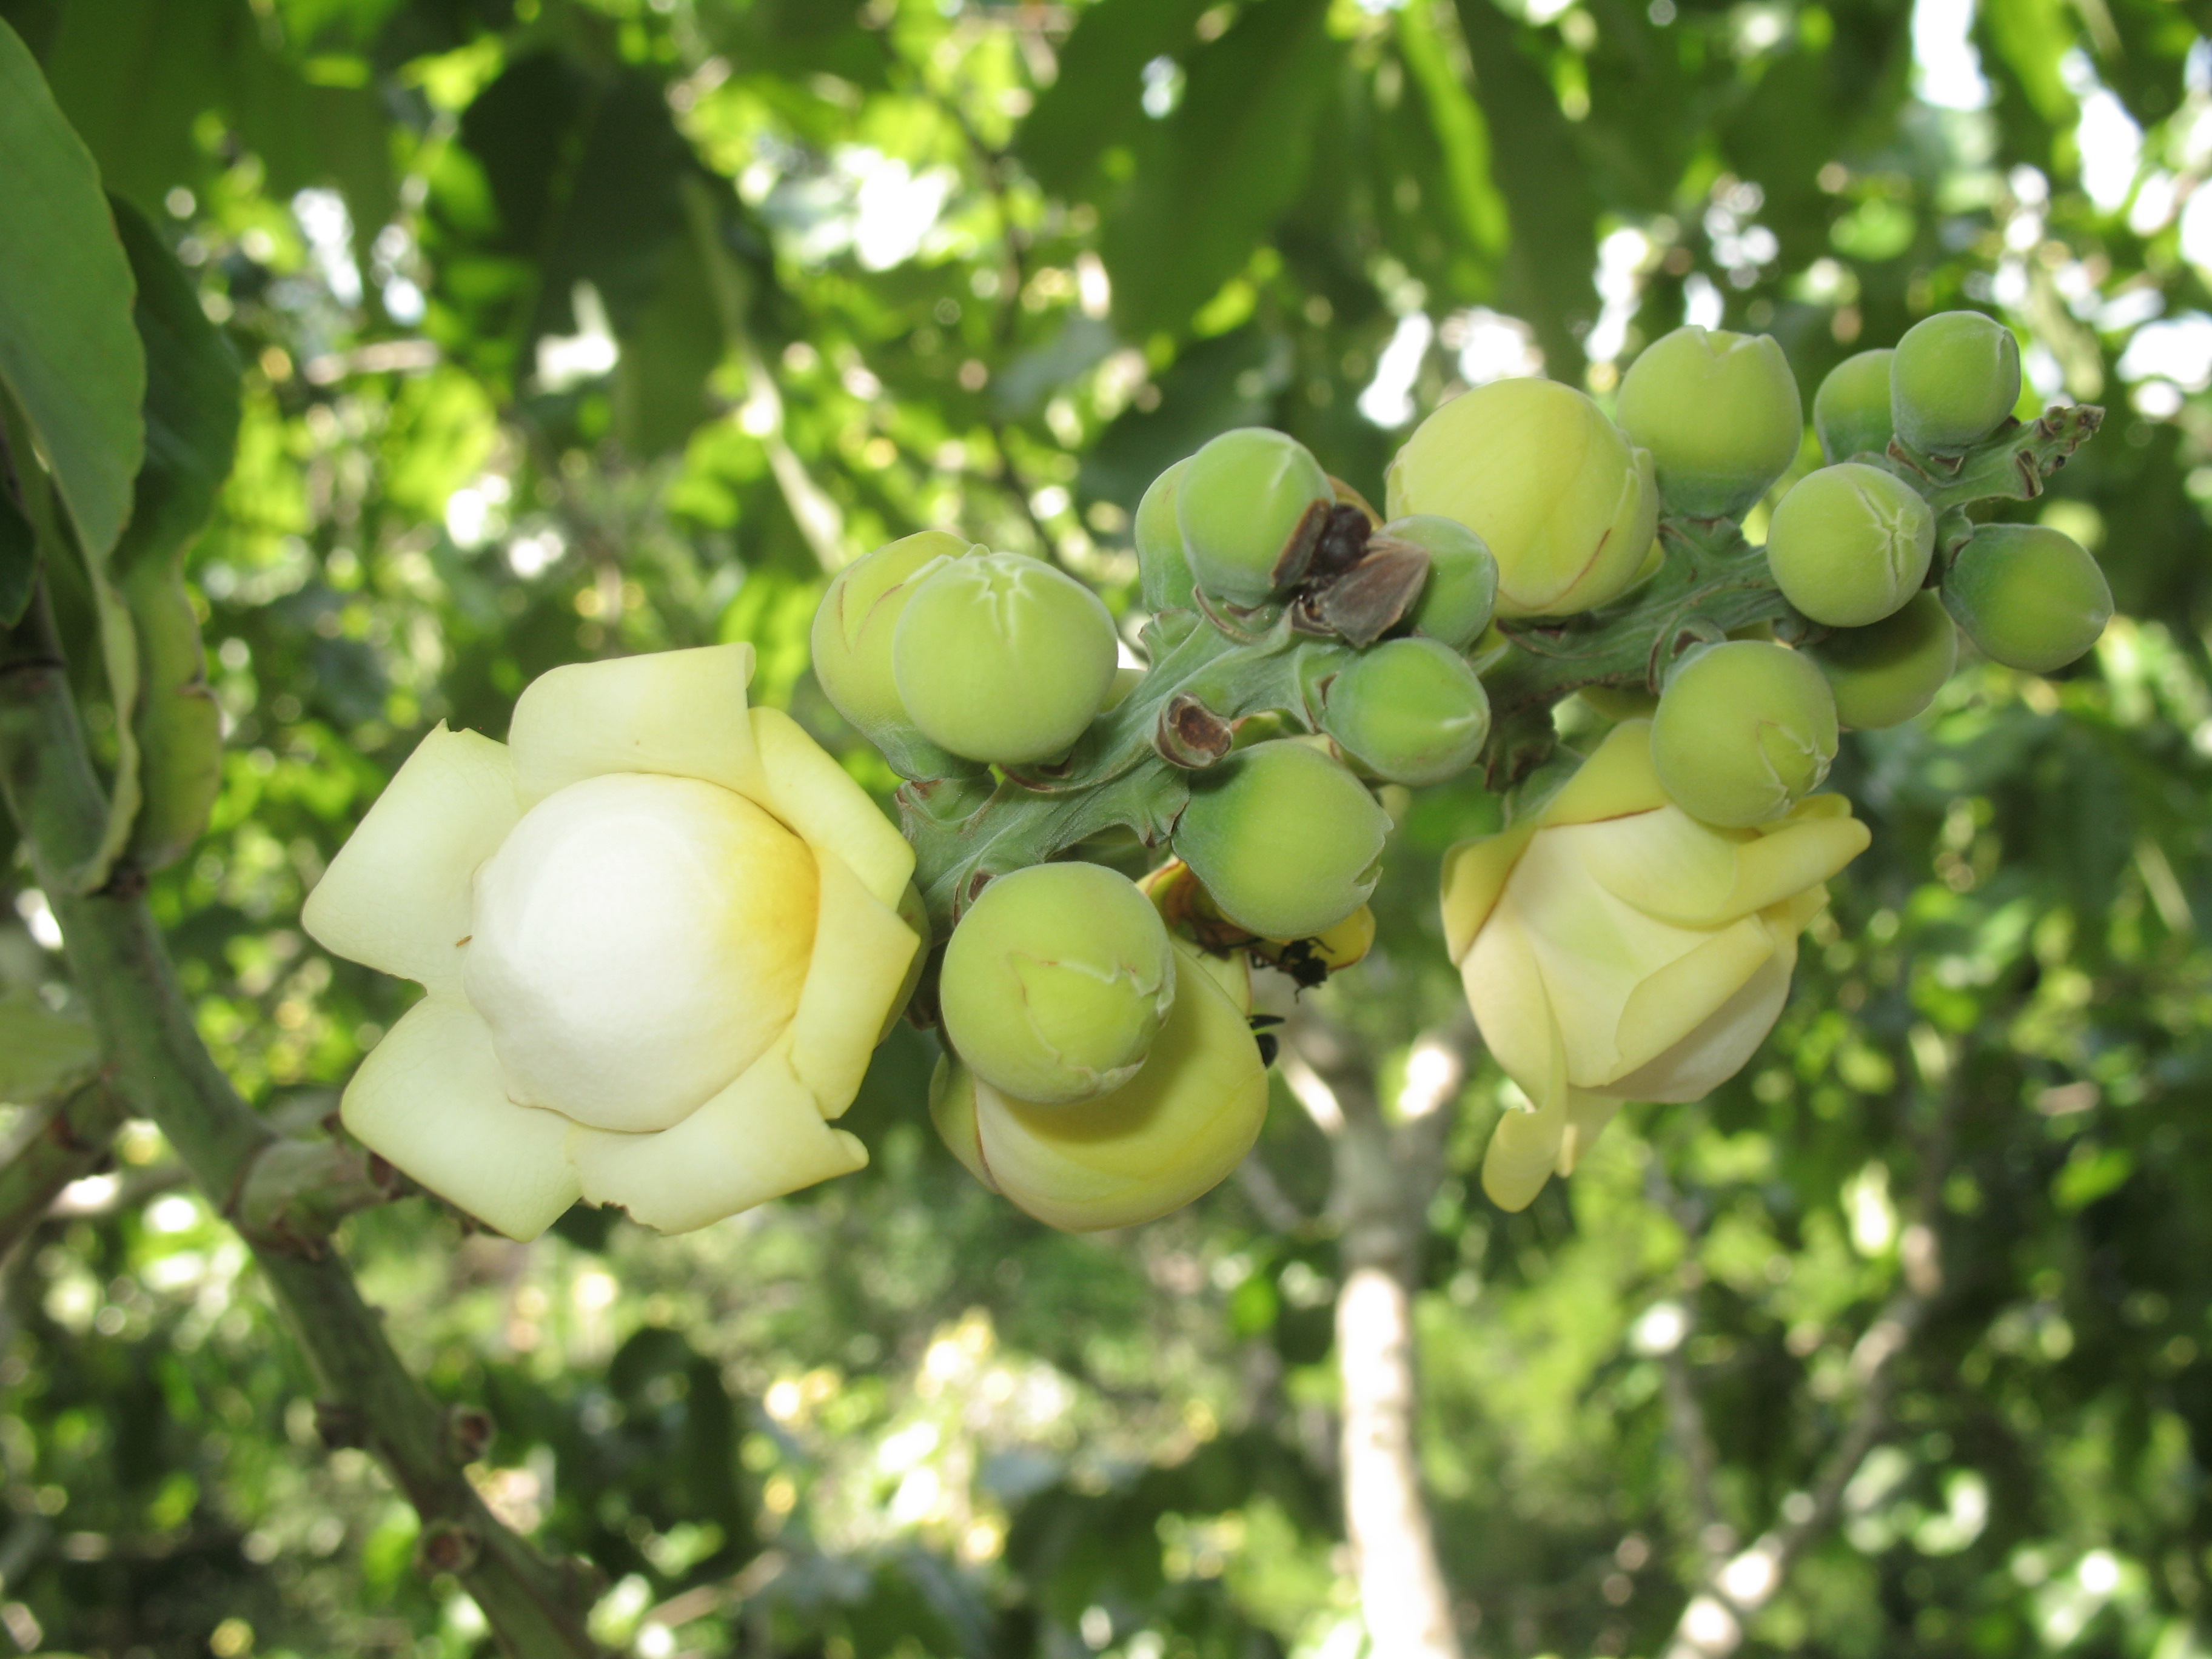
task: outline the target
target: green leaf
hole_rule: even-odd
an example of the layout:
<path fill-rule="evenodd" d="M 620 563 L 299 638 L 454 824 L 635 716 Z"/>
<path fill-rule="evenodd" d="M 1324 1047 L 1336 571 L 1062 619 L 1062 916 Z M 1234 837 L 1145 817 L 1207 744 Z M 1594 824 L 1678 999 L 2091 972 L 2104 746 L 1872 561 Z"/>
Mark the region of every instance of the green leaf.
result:
<path fill-rule="evenodd" d="M 33 592 L 39 568 L 35 532 L 16 504 L 4 476 L 0 474 L 0 629 L 14 627 L 22 617 Z"/>
<path fill-rule="evenodd" d="M 100 1067 L 98 1042 L 89 1025 L 53 1012 L 33 993 L 26 991 L 0 996 L 0 1101 L 23 1105 L 44 1100 L 90 1078 Z"/>
<path fill-rule="evenodd" d="M 12 30 L 0 25 L 0 375 L 31 424 L 87 557 L 100 560 L 112 548 L 130 511 L 131 487 L 145 442 L 139 407 L 145 383 L 144 354 L 130 319 L 133 280 L 114 231 L 91 155 L 64 121 L 27 49 Z"/>
<path fill-rule="evenodd" d="M 1178 57 L 1194 45 L 1194 27 L 1207 0 L 1102 0 L 1085 9 L 1059 55 L 1059 71 L 1015 135 L 1012 147 L 1035 179 L 1049 193 L 1081 194 L 1104 152 L 1140 130 L 1145 118 L 1140 101 L 1142 70 L 1156 58 Z"/>
<path fill-rule="evenodd" d="M 109 843 L 130 848 L 143 867 L 173 862 L 202 832 L 221 785 L 220 716 L 206 684 L 204 646 L 183 579 L 184 556 L 207 522 L 233 464 L 240 416 L 239 364 L 226 341 L 203 313 L 193 285 L 149 222 L 119 198 L 115 203 L 117 224 L 139 286 L 135 319 L 148 355 L 147 458 L 136 482 L 134 514 L 109 565 L 131 623 L 141 684 L 132 721 L 138 748 L 140 800 L 134 817 L 111 820 Z"/>
<path fill-rule="evenodd" d="M 1113 278 L 1115 321 L 1127 337 L 1181 331 L 1200 306 L 1247 264 L 1281 211 L 1297 198 L 1304 182 L 1315 113 L 1333 84 L 1342 50 L 1327 32 L 1328 0 L 1274 0 L 1248 9 L 1225 33 L 1192 58 L 1182 103 L 1144 137 L 1128 194 L 1103 230 L 1103 251 Z"/>
<path fill-rule="evenodd" d="M 1505 205 L 1491 178 L 1491 137 L 1485 115 L 1460 80 L 1430 4 L 1416 0 L 1398 14 L 1398 41 L 1420 90 L 1445 161 L 1453 207 L 1469 245 L 1487 258 L 1497 255 L 1505 245 L 1509 228 Z"/>

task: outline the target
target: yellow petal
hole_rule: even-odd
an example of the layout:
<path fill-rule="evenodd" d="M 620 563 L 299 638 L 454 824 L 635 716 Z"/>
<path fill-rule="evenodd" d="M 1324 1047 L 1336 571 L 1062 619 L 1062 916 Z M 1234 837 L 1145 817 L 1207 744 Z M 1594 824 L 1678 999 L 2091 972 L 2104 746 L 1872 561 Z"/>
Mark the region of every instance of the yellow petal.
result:
<path fill-rule="evenodd" d="M 1580 824 L 1650 811 L 1666 805 L 1668 800 L 1650 757 L 1650 720 L 1624 720 L 1611 729 L 1595 750 L 1541 813 L 1539 822 L 1546 826 Z"/>
<path fill-rule="evenodd" d="M 1754 920 L 1747 920 L 1712 934 L 1672 964 L 1646 977 L 1628 997 L 1619 1020 L 1617 1069 L 1609 1076 L 1588 1079 L 1589 1084 L 1607 1085 L 1659 1057 L 1711 1023 L 1775 957 L 1769 930 Z M 1781 1009 L 1778 995 L 1749 1045 L 1754 1048 Z M 1689 1097 L 1697 1098 L 1736 1069 L 1733 1066 Z M 1737 1022 L 1755 1010 L 1738 1009 Z M 1787 971 L 1782 975 L 1782 990 L 1786 994 Z M 1723 1045 L 1732 1053 L 1741 1043 Z"/>
<path fill-rule="evenodd" d="M 1555 1171 L 1563 1177 L 1571 1176 L 1619 1110 L 1621 1101 L 1571 1088 L 1568 1092 L 1566 1127 L 1560 1140 Z"/>
<path fill-rule="evenodd" d="M 1772 951 L 1729 998 L 1673 1046 L 1604 1086 L 1603 1093 L 1616 1098 L 1681 1103 L 1699 1099 L 1741 1069 L 1765 1040 L 1785 1003 L 1796 953 L 1794 933 L 1781 950 Z"/>
<path fill-rule="evenodd" d="M 1559 1167 L 1570 1125 L 1570 1092 L 1555 1067 L 1549 1068 L 1553 1080 L 1539 1094 L 1529 1095 L 1534 1110 L 1508 1110 L 1499 1119 L 1485 1154 L 1481 1181 L 1486 1195 L 1501 1208 L 1513 1212 L 1527 1208 Z"/>
<path fill-rule="evenodd" d="M 349 1133 L 417 1182 L 512 1238 L 533 1239 L 576 1200 L 580 1185 L 564 1151 L 568 1121 L 554 1114 L 509 1101 L 486 1024 L 459 998 L 433 995 L 411 1008 L 364 1060 L 343 1094 L 340 1116 Z"/>
<path fill-rule="evenodd" d="M 678 1125 L 653 1133 L 631 1134 L 571 1127 L 568 1148 L 589 1201 L 623 1206 L 634 1219 L 668 1234 L 696 1229 L 795 1190 L 864 1167 L 868 1157 L 858 1139 L 825 1123 L 810 1091 L 791 1067 L 788 1039 L 775 1046 L 735 1081 Z"/>
<path fill-rule="evenodd" d="M 1609 889 L 1656 917 L 1693 927 L 1717 928 L 1793 898 L 1837 874 L 1870 844 L 1870 830 L 1859 820 L 1824 811 L 1784 821 L 1765 834 L 1744 838 L 1741 832 L 1711 831 L 1672 807 L 1652 819 L 1668 821 L 1642 838 L 1620 837 L 1609 844 L 1601 866 L 1594 860 L 1593 869 Z"/>
<path fill-rule="evenodd" d="M 1462 959 L 1492 910 L 1517 860 L 1537 830 L 1532 821 L 1487 837 L 1458 843 L 1446 852 L 1442 864 L 1442 904 L 1449 958 L 1456 964 Z"/>
<path fill-rule="evenodd" d="M 459 992 L 465 942 L 471 928 L 471 883 L 476 868 L 496 850 L 521 817 L 512 757 L 507 747 L 472 732 L 451 732 L 441 723 L 422 739 L 343 848 L 303 906 L 301 923 L 311 936 L 337 954 L 442 992 Z"/>
<path fill-rule="evenodd" d="M 1219 954 L 1203 950 L 1186 951 L 1182 958 L 1209 975 L 1229 997 L 1240 1013 L 1249 1015 L 1253 1001 L 1251 971 L 1249 955 L 1243 949 L 1233 950 Z"/>
<path fill-rule="evenodd" d="M 920 946 L 913 929 L 869 891 L 836 853 L 816 848 L 817 912 L 811 961 L 790 1030 L 792 1066 L 826 1119 L 842 1115 L 857 1091 L 888 1015 Z"/>
<path fill-rule="evenodd" d="M 1076 1105 L 1036 1105 L 1010 1099 L 979 1079 L 973 1084 L 985 1178 L 1030 1214 L 1054 1227 L 1075 1232 L 1136 1224 L 1176 1210 L 1218 1183 L 1248 1153 L 1266 1116 L 1268 1079 L 1243 1012 L 1204 968 L 1179 976 L 1176 1000 L 1141 1070 L 1121 1088 Z M 1179 945 L 1184 961 L 1195 965 L 1196 952 Z"/>
<path fill-rule="evenodd" d="M 941 1054 L 933 1071 L 930 1086 L 929 1104 L 933 1122 L 950 1151 L 976 1180 L 995 1194 L 1000 1190 L 983 1157 L 977 1115 L 976 1079 L 966 1066 L 949 1054 Z"/>
<path fill-rule="evenodd" d="M 751 726 L 761 771 L 744 790 L 811 845 L 836 853 L 884 905 L 895 908 L 914 870 L 914 850 L 856 781 L 792 719 L 776 709 L 752 710 Z"/>
<path fill-rule="evenodd" d="M 556 667 L 526 687 L 517 704 L 509 733 L 522 799 L 527 806 L 573 783 L 603 774 L 632 772 L 696 778 L 746 793 L 758 770 L 744 696 L 755 664 L 752 646 L 740 642 Z"/>
<path fill-rule="evenodd" d="M 1556 1021 L 1540 969 L 1515 910 L 1499 911 L 1461 963 L 1462 982 L 1480 1034 L 1494 1058 L 1533 1099 L 1565 1083 L 1565 1059 Z"/>

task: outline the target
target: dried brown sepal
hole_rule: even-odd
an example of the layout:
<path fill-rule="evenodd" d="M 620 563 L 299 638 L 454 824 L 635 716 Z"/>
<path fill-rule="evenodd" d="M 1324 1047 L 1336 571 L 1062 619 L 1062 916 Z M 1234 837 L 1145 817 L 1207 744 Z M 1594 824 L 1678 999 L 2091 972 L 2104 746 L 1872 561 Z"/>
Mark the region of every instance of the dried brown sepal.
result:
<path fill-rule="evenodd" d="M 1331 630 L 1361 649 L 1371 645 L 1402 618 L 1419 596 L 1428 576 L 1429 559 L 1425 550 L 1407 543 L 1386 538 L 1370 541 L 1365 558 L 1317 596 L 1314 611 Z"/>
<path fill-rule="evenodd" d="M 1336 509 L 1331 503 L 1316 501 L 1307 507 L 1271 571 L 1270 580 L 1273 590 L 1279 592 L 1305 580 L 1317 549 Z"/>
<path fill-rule="evenodd" d="M 1188 694 L 1177 694 L 1161 708 L 1154 744 L 1161 755 L 1171 763 L 1192 770 L 1212 765 L 1225 757 L 1232 748 L 1234 734 L 1231 723 Z"/>

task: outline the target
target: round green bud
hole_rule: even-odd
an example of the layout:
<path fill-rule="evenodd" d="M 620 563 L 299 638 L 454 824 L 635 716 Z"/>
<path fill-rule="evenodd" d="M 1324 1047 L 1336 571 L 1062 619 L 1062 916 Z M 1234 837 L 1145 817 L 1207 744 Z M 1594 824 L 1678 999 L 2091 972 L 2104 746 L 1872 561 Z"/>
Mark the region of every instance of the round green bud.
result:
<path fill-rule="evenodd" d="M 1735 516 L 1758 500 L 1794 461 L 1802 440 L 1803 412 L 1796 381 L 1778 343 L 1770 335 L 1746 335 L 1689 325 L 1661 337 L 1638 356 L 1620 383 L 1618 422 L 1632 441 L 1650 451 L 1663 499 L 1674 511 L 1697 517 Z"/>
<path fill-rule="evenodd" d="M 1832 464 L 1863 453 L 1885 453 L 1894 432 L 1891 411 L 1893 348 L 1861 351 L 1837 366 L 1822 381 L 1813 403 L 1813 420 L 1825 459 Z"/>
<path fill-rule="evenodd" d="M 1923 583 L 1933 556 L 1936 534 L 1935 512 L 1923 496 L 1893 474 L 1863 463 L 1844 462 L 1815 471 L 1793 486 L 1773 513 L 1765 551 L 1773 578 L 1790 603 L 1813 621 L 1835 627 L 1863 627 L 1896 611 Z"/>
<path fill-rule="evenodd" d="M 1213 438 L 1190 458 L 1174 489 L 1176 520 L 1187 559 L 1198 586 L 1214 598 L 1248 607 L 1262 603 L 1297 579 L 1335 501 L 1333 487 L 1317 460 L 1296 440 L 1273 429 L 1245 427 Z"/>
<path fill-rule="evenodd" d="M 942 532 L 923 532 L 886 544 L 845 566 L 830 581 L 812 621 L 810 643 L 816 678 L 842 716 L 872 738 L 882 728 L 911 723 L 896 690 L 892 667 L 892 636 L 900 616 L 920 581 L 945 563 L 965 556 L 972 545 L 962 538 Z"/>
<path fill-rule="evenodd" d="M 1389 518 L 1435 514 L 1469 526 L 1491 550 L 1498 568 L 1498 614 L 1504 617 L 1570 615 L 1602 605 L 1635 580 L 1652 545 L 1660 507 L 1651 455 L 1634 444 L 1583 393 L 1552 380 L 1516 377 L 1478 386 L 1443 405 L 1421 423 L 1393 461 L 1387 475 Z"/>
<path fill-rule="evenodd" d="M 915 724 L 928 738 L 957 755 L 1003 765 L 1046 760 L 1065 754 L 1103 706 L 1114 681 L 1119 640 L 1110 615 L 1096 594 L 1082 583 L 1033 557 L 994 551 L 950 562 L 927 576 L 908 597 L 894 633 L 893 668 L 897 691 Z"/>
<path fill-rule="evenodd" d="M 1188 456 L 1160 474 L 1146 489 L 1135 514 L 1133 530 L 1144 604 L 1150 611 L 1193 608 L 1193 581 L 1178 520 L 1178 485 L 1192 463 Z"/>
<path fill-rule="evenodd" d="M 1469 646 L 1488 627 L 1497 605 L 1498 566 L 1487 546 L 1472 530 L 1455 520 L 1431 514 L 1413 514 L 1386 522 L 1376 534 L 1421 547 L 1429 556 L 1429 574 L 1408 617 L 1416 631 L 1460 651 Z"/>
<path fill-rule="evenodd" d="M 1190 798 L 1174 834 L 1174 851 L 1188 865 L 1224 916 L 1252 933 L 1279 940 L 1322 933 L 1363 905 L 1375 886 L 1389 820 L 1382 807 L 1349 770 L 1318 750 L 1294 738 L 1257 744 L 1193 776 Z"/>
<path fill-rule="evenodd" d="M 1675 665 L 1660 699 L 1650 735 L 1654 765 L 1670 798 L 1692 816 L 1718 826 L 1744 828 L 1779 818 L 1824 780 L 1837 750 L 1838 733 L 1835 701 L 1821 672 L 1808 658 L 1780 644 L 1748 641 L 1721 642 L 1693 653 Z"/>
<path fill-rule="evenodd" d="M 2074 661 L 2094 646 L 2112 614 L 2112 599 L 2107 581 L 2094 557 L 2076 540 L 2059 531 L 2041 526 L 1989 525 L 1979 527 L 1956 555 L 1942 581 L 1942 601 L 1961 629 L 1990 659 L 2027 672 L 2047 673 Z"/>
<path fill-rule="evenodd" d="M 1329 683 L 1321 726 L 1343 750 L 1382 780 L 1413 786 L 1439 783 L 1468 769 L 1486 742 L 1491 722 L 1488 696 L 1467 659 L 1438 641 L 1417 638 L 1390 640 L 1354 657 Z"/>
<path fill-rule="evenodd" d="M 1936 592 L 1923 589 L 1894 614 L 1866 628 L 1842 630 L 1809 648 L 1808 653 L 1829 682 L 1840 724 L 1856 729 L 1881 729 L 1910 720 L 1928 707 L 1956 666 L 1957 630 Z"/>
<path fill-rule="evenodd" d="M 2018 343 L 2011 331 L 1997 320 L 1974 311 L 1939 312 L 1914 325 L 1899 339 L 1891 367 L 1892 416 L 1895 431 L 1906 443 L 1923 451 L 1960 453 L 1989 436 L 2013 410 L 2022 389 Z"/>
<path fill-rule="evenodd" d="M 966 1063 L 994 1085 L 1023 1100 L 1059 1105 L 1087 1099 L 1121 1085 L 1140 1067 L 1176 997 L 1176 957 L 1161 915 L 1130 880 L 1101 865 L 1054 862 L 1024 868 L 993 880 L 960 919 L 945 949 L 939 986 L 945 1036 Z"/>

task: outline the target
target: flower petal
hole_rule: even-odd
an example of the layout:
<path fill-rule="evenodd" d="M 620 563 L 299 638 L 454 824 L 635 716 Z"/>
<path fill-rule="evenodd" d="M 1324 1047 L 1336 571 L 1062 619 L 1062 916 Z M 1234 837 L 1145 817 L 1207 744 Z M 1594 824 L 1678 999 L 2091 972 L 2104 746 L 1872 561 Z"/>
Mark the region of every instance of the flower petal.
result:
<path fill-rule="evenodd" d="M 1717 927 L 1793 899 L 1838 873 L 1871 843 L 1868 826 L 1853 817 L 1821 811 L 1792 816 L 1759 836 L 1733 847 L 1732 878 L 1725 883 L 1665 880 L 1656 868 L 1632 872 L 1624 861 L 1601 878 L 1626 898 L 1641 893 L 1641 907 L 1656 917 L 1692 927 Z M 1800 804 L 1798 814 L 1814 802 L 1842 799 L 1826 795 Z M 1635 849 L 1623 849 L 1627 859 L 1635 858 Z M 1646 851 L 1657 852 L 1656 842 Z"/>
<path fill-rule="evenodd" d="M 1580 824 L 1653 810 L 1667 805 L 1668 799 L 1658 778 L 1650 754 L 1650 720 L 1636 719 L 1616 725 L 1544 810 L 1538 821 L 1546 826 Z"/>
<path fill-rule="evenodd" d="M 871 893 L 837 853 L 817 846 L 817 909 L 811 961 L 789 1030 L 792 1069 L 811 1093 L 822 1116 L 833 1119 L 843 1114 L 858 1090 L 890 1008 L 921 944 L 914 929 Z"/>
<path fill-rule="evenodd" d="M 787 1037 L 758 1059 L 744 1073 L 678 1125 L 654 1133 L 629 1134 L 572 1127 L 568 1148 L 588 1201 L 623 1205 L 634 1219 L 668 1234 L 698 1228 L 787 1193 L 866 1166 L 867 1153 L 855 1136 L 830 1127 L 792 1066 Z"/>
<path fill-rule="evenodd" d="M 568 1121 L 556 1115 L 509 1101 L 486 1024 L 458 997 L 433 995 L 411 1008 L 365 1059 L 345 1091 L 340 1112 L 344 1126 L 358 1140 L 428 1188 L 509 1237 L 523 1241 L 536 1237 L 576 1200 L 580 1185 L 564 1151 Z"/>
<path fill-rule="evenodd" d="M 465 939 L 471 930 L 471 881 L 477 867 L 496 850 L 520 817 L 513 760 L 507 747 L 472 732 L 449 731 L 441 722 L 418 744 L 332 862 L 303 907 L 301 925 L 322 945 L 338 955 L 441 992 L 459 992 Z"/>
<path fill-rule="evenodd" d="M 521 694 L 509 732 L 523 803 L 531 806 L 569 784 L 608 773 L 643 773 L 695 778 L 750 794 L 759 768 L 744 696 L 755 665 L 752 646 L 742 642 L 558 666 L 538 678 Z"/>
<path fill-rule="evenodd" d="M 1583 1083 L 1614 1092 L 1620 1080 L 1683 1046 L 1667 1075 L 1673 1091 L 1662 1095 L 1637 1092 L 1626 1097 L 1674 1101 L 1699 1098 L 1742 1065 L 1778 1015 L 1788 987 L 1789 968 L 1784 964 L 1776 980 L 1776 946 L 1771 931 L 1758 920 L 1747 919 L 1711 935 L 1671 965 L 1650 975 L 1632 992 L 1620 1014 L 1616 1066 L 1609 1076 L 1586 1078 Z M 1747 1000 L 1739 994 L 1755 981 L 1762 988 Z M 1787 952 L 1794 963 L 1794 938 Z M 1726 1059 L 1726 1070 L 1712 1069 Z"/>
<path fill-rule="evenodd" d="M 1448 850 L 1443 860 L 1442 904 L 1449 958 L 1456 964 L 1463 958 L 1492 910 L 1515 866 L 1537 830 L 1532 821 L 1490 836 L 1458 843 Z"/>
<path fill-rule="evenodd" d="M 1559 1149 L 1555 1172 L 1563 1177 L 1571 1176 L 1620 1108 L 1621 1101 L 1577 1089 L 1568 1090 L 1567 1122 Z"/>
<path fill-rule="evenodd" d="M 860 785 L 789 716 L 776 709 L 753 709 L 750 726 L 759 760 L 759 771 L 744 791 L 811 844 L 837 854 L 883 904 L 895 908 L 914 870 L 915 851 Z"/>
<path fill-rule="evenodd" d="M 1796 955 L 1794 934 L 1787 949 L 1771 957 L 1705 1022 L 1668 1050 L 1606 1086 L 1604 1093 L 1620 1099 L 1680 1103 L 1698 1100 L 1741 1070 L 1765 1040 L 1785 1002 Z"/>

